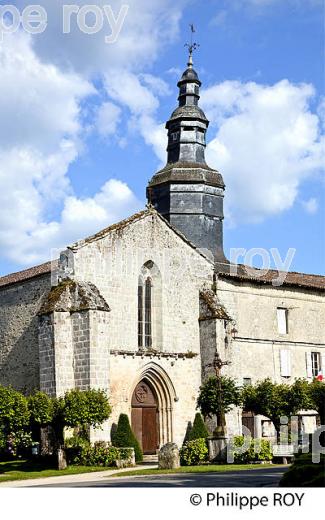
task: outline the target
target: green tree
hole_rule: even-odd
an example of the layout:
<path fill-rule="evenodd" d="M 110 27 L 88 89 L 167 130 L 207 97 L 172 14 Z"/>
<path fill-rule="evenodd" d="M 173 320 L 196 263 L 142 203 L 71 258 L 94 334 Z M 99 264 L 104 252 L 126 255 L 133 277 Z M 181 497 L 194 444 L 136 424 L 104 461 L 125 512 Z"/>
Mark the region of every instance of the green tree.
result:
<path fill-rule="evenodd" d="M 50 398 L 48 395 L 43 392 L 38 391 L 28 397 L 28 407 L 30 414 L 30 419 L 32 426 L 36 425 L 40 427 L 44 427 L 49 425 L 52 423 L 54 416 L 54 399 Z"/>
<path fill-rule="evenodd" d="M 325 425 L 325 384 L 323 381 L 319 381 L 315 379 L 309 386 L 308 391 L 311 404 L 310 407 L 318 412 L 320 419 L 322 425 Z"/>
<path fill-rule="evenodd" d="M 277 435 L 277 441 L 280 442 L 281 417 L 287 417 L 289 420 L 292 415 L 296 415 L 300 409 L 308 408 L 310 403 L 307 390 L 309 384 L 303 380 L 297 380 L 293 385 L 273 383 L 270 379 L 266 379 L 255 384 L 244 387 L 242 392 L 243 404 L 245 410 L 268 417 L 272 422 L 275 428 Z"/>
<path fill-rule="evenodd" d="M 122 447 L 126 448 L 129 447 L 133 447 L 135 452 L 135 458 L 136 462 L 141 462 L 143 459 L 143 454 L 140 445 L 131 428 L 128 416 L 125 414 L 120 414 L 118 422 L 117 428 L 112 438 L 112 444 L 116 447 Z"/>
<path fill-rule="evenodd" d="M 28 408 L 27 399 L 19 392 L 10 387 L 5 387 L 0 385 L 0 449 L 5 449 L 9 440 L 13 440 L 24 436 L 28 429 L 30 414 Z"/>
<path fill-rule="evenodd" d="M 104 421 L 108 419 L 111 413 L 111 408 L 107 396 L 104 391 L 93 389 L 82 391 L 78 389 L 73 389 L 66 392 L 64 396 L 57 398 L 52 398 L 42 392 L 37 392 L 28 398 L 28 403 L 31 420 L 31 425 L 34 429 L 35 426 L 42 427 L 51 426 L 53 430 L 55 439 L 55 448 L 59 454 L 64 443 L 64 431 L 66 427 L 85 429 L 91 427 L 98 428 Z M 64 466 L 64 461 L 62 467 L 59 456 L 58 459 L 59 469 Z"/>
<path fill-rule="evenodd" d="M 194 420 L 193 425 L 189 433 L 188 438 L 189 441 L 196 440 L 194 439 L 206 438 L 210 435 L 206 427 L 202 417 L 201 413 L 197 412 Z"/>
<path fill-rule="evenodd" d="M 64 440 L 64 430 L 66 427 L 75 428 L 79 427 L 82 428 L 89 427 L 98 428 L 104 421 L 108 419 L 111 413 L 111 408 L 105 391 L 93 389 L 82 391 L 78 389 L 73 389 L 66 392 L 65 395 L 54 400 L 54 411 L 52 425 L 59 444 L 63 444 Z"/>
<path fill-rule="evenodd" d="M 225 376 L 210 376 L 200 388 L 199 396 L 197 401 L 197 405 L 200 409 L 204 417 L 211 417 L 216 414 L 218 421 L 218 425 L 216 433 L 223 432 L 225 431 L 225 414 L 231 410 L 233 406 L 237 406 L 241 404 L 241 392 L 233 379 Z"/>

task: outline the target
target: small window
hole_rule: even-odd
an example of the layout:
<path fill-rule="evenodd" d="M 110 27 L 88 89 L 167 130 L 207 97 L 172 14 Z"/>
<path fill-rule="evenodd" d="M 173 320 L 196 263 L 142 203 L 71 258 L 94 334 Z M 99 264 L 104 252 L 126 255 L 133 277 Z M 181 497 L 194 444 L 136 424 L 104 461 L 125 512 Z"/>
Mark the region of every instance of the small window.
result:
<path fill-rule="evenodd" d="M 312 375 L 313 377 L 317 377 L 319 374 L 321 368 L 320 365 L 320 353 L 318 352 L 311 352 L 311 361 Z"/>
<path fill-rule="evenodd" d="M 243 378 L 243 386 L 251 386 L 252 382 L 251 378 Z"/>
<path fill-rule="evenodd" d="M 179 132 L 175 132 L 170 136 L 172 136 L 172 140 L 175 141 L 177 141 L 179 137 Z"/>
<path fill-rule="evenodd" d="M 285 308 L 277 308 L 277 313 L 278 333 L 280 334 L 288 334 L 288 310 Z"/>

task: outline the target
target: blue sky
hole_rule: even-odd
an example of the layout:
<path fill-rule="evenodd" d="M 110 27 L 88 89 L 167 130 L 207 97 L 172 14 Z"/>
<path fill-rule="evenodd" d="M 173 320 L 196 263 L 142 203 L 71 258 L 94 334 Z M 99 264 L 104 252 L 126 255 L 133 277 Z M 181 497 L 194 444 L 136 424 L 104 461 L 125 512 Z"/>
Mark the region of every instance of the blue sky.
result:
<path fill-rule="evenodd" d="M 97 35 L 83 35 L 74 24 L 70 34 L 64 36 L 60 27 L 62 2 L 38 1 L 48 11 L 48 27 L 43 34 L 32 37 L 22 31 L 6 36 L 0 46 L 0 112 L 1 116 L 0 147 L 0 275 L 48 260 L 67 244 L 96 231 L 144 206 L 146 183 L 165 160 L 165 137 L 164 124 L 177 104 L 177 80 L 186 63 L 185 41 L 189 38 L 189 23 L 195 22 L 200 49 L 195 56 L 195 66 L 203 83 L 201 103 L 211 121 L 208 137 L 207 157 L 210 165 L 222 171 L 226 185 L 225 252 L 229 258 L 231 248 L 278 248 L 283 259 L 290 247 L 296 250 L 290 270 L 324 273 L 324 143 L 322 134 L 324 118 L 322 49 L 323 43 L 322 2 L 317 0 L 213 0 L 207 1 L 131 0 L 126 19 L 116 43 L 106 45 L 103 38 L 109 31 L 108 25 Z M 117 13 L 122 2 L 112 1 L 112 8 Z M 14 2 L 19 9 L 26 7 L 27 1 Z M 98 1 L 99 6 L 109 2 Z"/>

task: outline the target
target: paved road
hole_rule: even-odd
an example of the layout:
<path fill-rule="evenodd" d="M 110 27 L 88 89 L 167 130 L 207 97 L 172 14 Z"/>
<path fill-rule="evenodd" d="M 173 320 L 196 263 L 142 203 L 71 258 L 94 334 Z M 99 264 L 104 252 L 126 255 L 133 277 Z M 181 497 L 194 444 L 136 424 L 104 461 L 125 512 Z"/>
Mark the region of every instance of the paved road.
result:
<path fill-rule="evenodd" d="M 149 487 L 238 487 L 277 487 L 280 479 L 283 474 L 288 468 L 272 468 L 237 471 L 231 471 L 223 473 L 214 473 L 182 474 L 149 476 L 127 477 L 112 477 L 114 478 L 101 477 L 95 480 L 87 481 L 88 480 L 70 483 L 57 483 L 49 485 L 43 484 L 42 487 L 130 487 L 134 488 Z"/>

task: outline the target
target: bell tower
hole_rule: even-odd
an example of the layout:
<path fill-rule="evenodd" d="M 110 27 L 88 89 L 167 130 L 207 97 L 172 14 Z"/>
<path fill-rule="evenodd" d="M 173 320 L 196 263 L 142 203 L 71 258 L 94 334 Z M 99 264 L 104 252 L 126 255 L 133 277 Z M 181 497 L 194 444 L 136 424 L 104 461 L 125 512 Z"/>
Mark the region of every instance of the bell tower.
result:
<path fill-rule="evenodd" d="M 147 197 L 149 202 L 176 228 L 197 247 L 208 253 L 217 262 L 227 262 L 223 250 L 223 202 L 225 185 L 221 174 L 207 165 L 205 160 L 206 134 L 209 123 L 203 111 L 199 106 L 201 81 L 193 67 L 193 52 L 197 47 L 197 43 L 187 44 L 189 51 L 189 56 L 187 67 L 178 83 L 179 93 L 178 100 L 179 104 L 165 125 L 168 132 L 167 165 L 153 176 L 147 188 Z"/>

